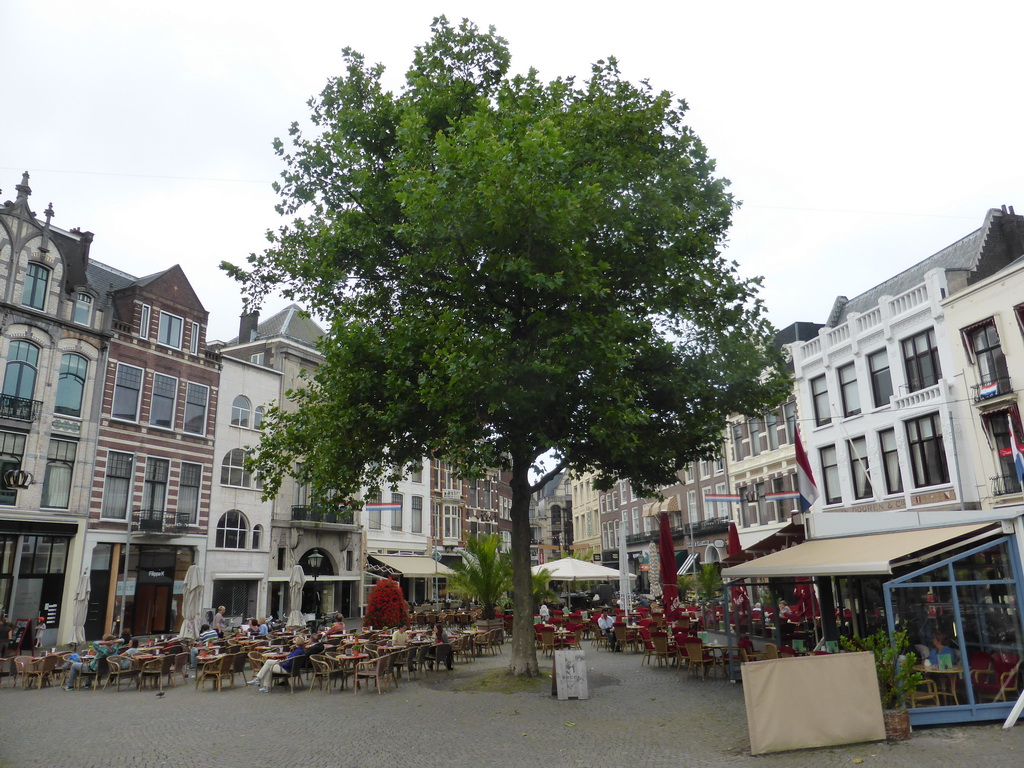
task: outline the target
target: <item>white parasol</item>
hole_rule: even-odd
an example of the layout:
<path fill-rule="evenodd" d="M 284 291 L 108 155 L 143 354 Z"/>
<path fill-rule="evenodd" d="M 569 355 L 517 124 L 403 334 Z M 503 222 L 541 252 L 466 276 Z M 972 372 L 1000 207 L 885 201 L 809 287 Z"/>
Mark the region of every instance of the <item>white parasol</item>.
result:
<path fill-rule="evenodd" d="M 301 609 L 303 588 L 306 578 L 303 568 L 299 565 L 294 565 L 291 571 L 289 579 L 289 590 L 290 610 L 287 621 L 287 626 L 303 626 L 305 622 Z"/>
<path fill-rule="evenodd" d="M 185 638 L 197 639 L 199 635 L 199 628 L 202 622 L 202 606 L 204 585 L 198 566 L 193 564 L 188 569 L 185 575 L 182 608 L 183 622 L 178 636 Z"/>
<path fill-rule="evenodd" d="M 590 562 L 568 557 L 531 568 L 532 573 L 538 573 L 543 570 L 547 571 L 548 580 L 575 581 L 606 581 L 620 578 L 620 571 Z"/>
<path fill-rule="evenodd" d="M 87 617 L 89 600 L 91 589 L 91 579 L 87 568 L 81 574 L 75 594 L 73 604 L 73 629 L 70 643 L 76 646 L 84 645 L 86 641 L 84 626 Z"/>

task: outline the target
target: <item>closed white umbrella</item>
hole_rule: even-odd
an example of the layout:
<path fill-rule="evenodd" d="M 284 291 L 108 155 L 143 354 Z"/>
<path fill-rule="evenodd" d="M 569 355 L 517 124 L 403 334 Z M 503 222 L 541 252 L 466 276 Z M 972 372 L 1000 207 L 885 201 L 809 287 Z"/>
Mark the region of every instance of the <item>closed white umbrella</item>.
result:
<path fill-rule="evenodd" d="M 73 630 L 70 642 L 77 647 L 86 643 L 84 626 L 87 617 L 89 598 L 91 590 L 91 581 L 88 569 L 84 569 L 80 577 L 73 602 Z"/>
<path fill-rule="evenodd" d="M 179 633 L 179 637 L 197 639 L 199 635 L 199 628 L 202 622 L 202 609 L 204 585 L 198 566 L 193 564 L 187 569 L 184 582 L 184 589 L 182 607 L 183 622 Z"/>
<path fill-rule="evenodd" d="M 291 571 L 289 579 L 289 587 L 290 609 L 287 621 L 287 626 L 303 626 L 305 622 L 301 609 L 303 586 L 306 580 L 306 578 L 303 568 L 299 565 L 294 565 Z"/>

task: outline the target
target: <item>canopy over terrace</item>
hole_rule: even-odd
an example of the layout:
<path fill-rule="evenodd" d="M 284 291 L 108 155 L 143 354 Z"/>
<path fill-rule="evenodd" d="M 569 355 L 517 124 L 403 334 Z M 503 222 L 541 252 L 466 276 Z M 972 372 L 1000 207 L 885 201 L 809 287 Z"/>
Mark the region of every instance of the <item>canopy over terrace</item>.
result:
<path fill-rule="evenodd" d="M 724 568 L 722 572 L 723 577 L 732 579 L 794 577 L 891 575 L 898 566 L 913 564 L 918 553 L 927 551 L 931 554 L 942 545 L 959 546 L 973 539 L 979 539 L 998 531 L 1000 526 L 990 523 L 919 529 L 856 536 L 813 540 L 743 563 Z"/>
<path fill-rule="evenodd" d="M 419 603 L 428 600 L 439 599 L 441 587 L 439 579 L 446 579 L 453 574 L 452 569 L 428 556 L 420 555 L 390 555 L 372 554 L 368 556 L 367 574 L 374 579 L 389 577 L 399 581 L 406 579 L 402 586 L 407 600 L 411 603 Z"/>
<path fill-rule="evenodd" d="M 563 558 L 552 562 L 532 567 L 531 571 L 536 574 L 543 570 L 547 570 L 549 580 L 572 581 L 605 581 L 620 578 L 620 570 L 605 567 L 594 563 L 573 558 Z"/>

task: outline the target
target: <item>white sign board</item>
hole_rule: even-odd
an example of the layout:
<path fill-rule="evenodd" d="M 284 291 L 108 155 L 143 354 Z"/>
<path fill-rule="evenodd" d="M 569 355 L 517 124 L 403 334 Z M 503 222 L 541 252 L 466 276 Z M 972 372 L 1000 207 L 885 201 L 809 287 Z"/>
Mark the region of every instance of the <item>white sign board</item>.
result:
<path fill-rule="evenodd" d="M 570 698 L 589 699 L 585 653 L 581 650 L 559 650 L 554 653 L 554 668 L 553 679 L 559 700 L 566 700 Z"/>

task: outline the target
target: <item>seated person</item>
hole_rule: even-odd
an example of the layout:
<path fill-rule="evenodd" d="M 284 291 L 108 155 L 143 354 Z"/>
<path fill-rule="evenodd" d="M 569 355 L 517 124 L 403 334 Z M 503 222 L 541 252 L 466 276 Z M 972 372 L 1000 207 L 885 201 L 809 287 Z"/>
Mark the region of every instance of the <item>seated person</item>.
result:
<path fill-rule="evenodd" d="M 151 652 L 152 648 L 146 648 L 140 647 L 139 638 L 134 636 L 130 641 L 129 646 L 126 650 L 122 651 L 120 655 L 127 657 L 131 657 L 142 653 Z M 121 668 L 128 668 L 123 663 Z"/>
<path fill-rule="evenodd" d="M 260 617 L 258 620 L 258 626 L 256 634 L 261 637 L 269 634 L 269 626 L 266 618 Z"/>
<path fill-rule="evenodd" d="M 190 665 L 191 669 L 196 669 L 196 659 L 201 649 L 200 645 L 219 638 L 218 633 L 207 624 L 202 624 L 200 628 L 200 633 L 195 646 L 190 650 Z"/>
<path fill-rule="evenodd" d="M 305 649 L 305 655 L 310 656 L 324 653 L 325 649 L 323 642 L 324 634 L 313 634 L 309 640 Z"/>
<path fill-rule="evenodd" d="M 933 645 L 928 659 L 933 667 L 940 667 L 940 656 L 948 656 L 950 661 L 946 662 L 952 667 L 955 662 L 955 654 L 954 649 L 947 645 L 948 639 L 944 633 L 935 632 L 932 641 Z"/>
<path fill-rule="evenodd" d="M 334 617 L 334 623 L 326 632 L 326 636 L 329 637 L 338 634 L 345 634 L 346 630 L 344 622 L 344 616 L 340 613 L 336 613 Z"/>
<path fill-rule="evenodd" d="M 101 641 L 89 643 L 95 654 L 94 658 L 88 661 L 72 662 L 64 690 L 69 691 L 74 690 L 74 685 L 79 675 L 85 667 L 98 674 L 99 666 L 107 657 L 118 653 L 123 645 L 123 641 L 112 634 L 106 634 Z"/>
<path fill-rule="evenodd" d="M 400 648 L 404 647 L 408 644 L 409 636 L 409 624 L 403 624 L 393 632 L 391 638 L 392 646 Z"/>
<path fill-rule="evenodd" d="M 272 674 L 290 673 L 295 658 L 306 655 L 306 638 L 295 638 L 292 649 L 284 660 L 278 661 L 274 659 L 268 659 L 253 679 L 247 684 L 252 685 L 258 685 L 260 693 L 269 693 L 269 684 Z"/>

